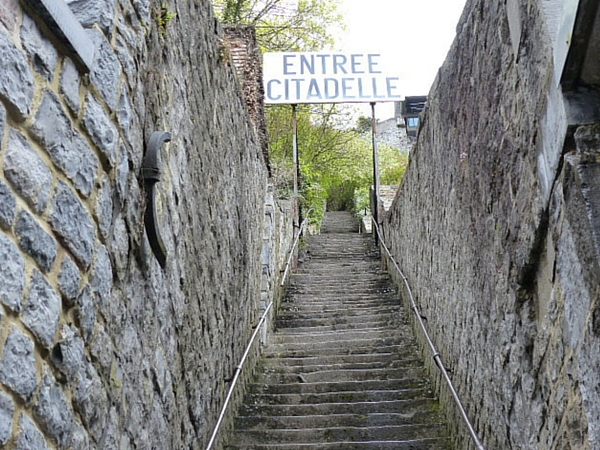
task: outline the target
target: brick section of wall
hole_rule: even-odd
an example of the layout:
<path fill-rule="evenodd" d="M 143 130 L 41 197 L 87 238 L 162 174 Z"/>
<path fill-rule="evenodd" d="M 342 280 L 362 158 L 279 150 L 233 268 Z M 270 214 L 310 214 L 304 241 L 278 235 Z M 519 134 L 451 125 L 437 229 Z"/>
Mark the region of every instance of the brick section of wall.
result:
<path fill-rule="evenodd" d="M 223 34 L 207 2 L 182 1 L 162 3 L 145 0 L 67 0 L 95 48 L 91 74 L 81 73 L 37 17 L 12 0 L 0 6 L 0 307 L 0 447 L 10 449 L 185 449 L 205 447 L 228 387 L 226 380 L 234 371 L 260 313 L 263 231 L 267 174 L 261 143 L 254 131 L 235 72 L 219 55 Z M 147 139 L 155 130 L 171 131 L 172 141 L 161 148 L 162 180 L 157 186 L 160 227 L 169 255 L 163 271 L 152 253 L 144 227 L 145 196 L 142 185 L 141 166 Z M 158 25 L 161 8 L 177 14 L 170 24 Z"/>
<path fill-rule="evenodd" d="M 455 42 L 432 90 L 410 166 L 386 222 L 387 239 L 406 275 L 435 342 L 454 380 L 467 411 L 488 449 L 588 449 L 600 446 L 599 376 L 596 369 L 599 356 L 598 321 L 599 252 L 594 240 L 596 202 L 591 200 L 598 184 L 597 158 L 579 142 L 576 148 L 563 147 L 567 129 L 562 96 L 552 72 L 553 47 L 540 2 L 513 2 L 520 14 L 511 16 L 502 2 L 468 1 Z M 464 434 L 457 438 L 457 448 L 472 448 L 457 416 L 456 428 Z M 520 39 L 512 38 L 509 20 L 520 20 Z M 442 399 L 449 412 L 454 411 L 449 395 L 442 387 Z M 598 148 L 598 138 L 592 138 L 593 147 Z"/>

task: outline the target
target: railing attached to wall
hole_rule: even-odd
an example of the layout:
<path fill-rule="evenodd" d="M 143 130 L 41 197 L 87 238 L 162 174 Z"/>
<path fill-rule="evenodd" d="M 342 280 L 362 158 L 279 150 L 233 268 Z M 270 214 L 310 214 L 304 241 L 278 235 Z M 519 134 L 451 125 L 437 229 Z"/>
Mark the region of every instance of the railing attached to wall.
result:
<path fill-rule="evenodd" d="M 465 411 L 441 358 L 440 354 L 435 347 L 424 324 L 423 317 L 420 313 L 413 296 L 410 286 L 406 277 L 398 265 L 385 243 L 380 229 L 377 223 L 373 219 L 373 225 L 380 244 L 386 252 L 389 259 L 393 264 L 395 268 L 400 275 L 407 289 L 410 298 L 411 308 L 415 315 L 429 347 L 432 352 L 434 361 L 440 370 L 445 381 L 448 387 L 471 436 L 478 450 L 485 450 L 485 448 L 479 439 Z"/>
<path fill-rule="evenodd" d="M 205 450 L 210 450 L 215 442 L 219 431 L 235 389 L 245 363 L 254 342 L 262 326 L 266 320 L 269 313 L 273 306 L 273 300 L 267 306 L 258 323 L 256 326 L 244 353 L 239 363 L 236 367 L 234 374 L 231 380 L 231 384 L 220 414 L 208 444 Z M 281 286 L 284 285 L 289 272 L 295 251 L 307 222 L 307 218 L 303 220 L 291 249 L 289 257 L 282 277 Z"/>

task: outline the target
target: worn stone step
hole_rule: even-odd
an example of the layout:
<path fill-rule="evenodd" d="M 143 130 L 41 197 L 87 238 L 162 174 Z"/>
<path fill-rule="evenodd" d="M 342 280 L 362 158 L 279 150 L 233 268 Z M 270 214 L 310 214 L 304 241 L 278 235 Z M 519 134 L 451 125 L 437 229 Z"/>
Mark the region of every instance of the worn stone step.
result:
<path fill-rule="evenodd" d="M 400 354 L 394 352 L 366 353 L 350 355 L 326 355 L 306 357 L 288 357 L 281 355 L 277 355 L 269 354 L 262 360 L 261 367 L 268 367 L 274 364 L 283 364 L 289 366 L 318 366 L 328 364 L 336 365 L 341 364 L 350 364 L 383 363 L 387 364 L 395 362 L 408 361 L 421 361 L 421 356 L 416 346 L 409 352 L 404 352 Z"/>
<path fill-rule="evenodd" d="M 439 409 L 439 403 L 433 399 L 415 399 L 411 400 L 397 400 L 373 402 L 351 402 L 308 404 L 256 405 L 244 403 L 240 409 L 240 415 L 245 416 L 265 415 L 272 416 L 299 416 L 337 414 L 355 414 L 392 413 L 415 414 L 418 412 L 435 411 Z"/>
<path fill-rule="evenodd" d="M 277 405 L 286 404 L 314 404 L 331 403 L 354 402 L 371 402 L 401 400 L 409 400 L 427 398 L 432 398 L 433 394 L 431 390 L 426 388 L 418 389 L 390 390 L 368 390 L 318 393 L 312 394 L 301 393 L 267 394 L 261 392 L 249 394 L 246 399 L 249 403 L 257 405 L 260 404 Z"/>
<path fill-rule="evenodd" d="M 292 428 L 291 429 L 339 426 L 352 427 L 379 426 L 389 426 L 409 424 L 430 423 L 440 423 L 443 419 L 442 414 L 438 411 L 417 411 L 410 414 L 400 413 L 343 414 L 314 415 L 300 416 L 241 416 L 236 419 L 236 427 L 243 430 L 252 429 Z"/>
<path fill-rule="evenodd" d="M 448 440 L 432 438 L 433 439 L 426 439 L 399 441 L 387 441 L 377 440 L 365 442 L 349 442 L 345 441 L 321 443 L 308 443 L 268 444 L 264 443 L 260 444 L 238 444 L 224 447 L 228 450 L 448 450 Z"/>
<path fill-rule="evenodd" d="M 331 363 L 324 360 L 319 364 L 294 364 L 288 363 L 279 359 L 275 360 L 267 361 L 262 365 L 264 371 L 278 372 L 305 373 L 316 372 L 326 370 L 354 370 L 359 369 L 363 370 L 384 369 L 388 369 L 393 368 L 397 369 L 422 366 L 422 359 L 416 358 L 393 359 L 377 361 L 361 362 L 360 360 L 356 361 L 351 361 L 340 363 Z"/>
<path fill-rule="evenodd" d="M 300 383 L 296 381 L 292 383 L 266 384 L 256 382 L 250 385 L 249 391 L 252 393 L 261 392 L 268 394 L 277 394 L 294 393 L 311 394 L 333 392 L 340 392 L 364 390 L 394 390 L 419 389 L 430 388 L 429 380 L 424 378 L 414 379 L 403 378 L 401 379 L 371 380 L 355 381 L 335 381 L 312 383 Z"/>
<path fill-rule="evenodd" d="M 299 345 L 304 346 L 308 345 L 315 346 L 322 344 L 337 343 L 341 345 L 352 346 L 369 341 L 376 341 L 375 346 L 383 341 L 387 341 L 404 338 L 409 339 L 412 337 L 410 326 L 405 324 L 402 328 L 386 327 L 368 330 L 356 329 L 346 329 L 321 331 L 321 328 L 313 328 L 310 333 L 306 333 L 307 329 L 289 328 L 278 329 L 272 336 L 272 341 L 273 345 L 282 344 L 290 344 L 290 349 Z"/>
<path fill-rule="evenodd" d="M 383 349 L 392 346 L 399 346 L 402 342 L 402 337 L 396 337 L 353 339 L 351 348 L 348 344 L 348 341 L 342 340 L 335 340 L 319 342 L 314 342 L 309 344 L 295 341 L 294 342 L 278 343 L 274 341 L 274 337 L 272 337 L 272 343 L 269 344 L 268 352 L 278 354 L 315 356 L 329 353 L 332 354 L 352 354 L 353 350 L 364 354 L 366 350 L 376 352 L 378 348 Z"/>
<path fill-rule="evenodd" d="M 257 382 L 262 383 L 291 383 L 295 382 L 308 383 L 339 381 L 355 381 L 378 380 L 409 378 L 426 378 L 426 372 L 424 367 L 409 367 L 405 368 L 365 369 L 349 369 L 327 370 L 321 370 L 310 372 L 301 371 L 297 372 L 290 368 L 286 372 L 274 369 L 268 372 L 260 373 L 257 378 Z"/>
<path fill-rule="evenodd" d="M 380 440 L 394 440 L 399 441 L 418 438 L 439 438 L 444 436 L 445 432 L 443 425 L 437 424 L 409 424 L 407 425 L 373 426 L 365 427 L 338 427 L 324 428 L 288 429 L 247 430 L 242 434 L 238 434 L 237 440 L 244 444 L 255 444 L 265 442 L 265 436 L 280 443 L 297 443 L 342 441 L 353 442 Z"/>

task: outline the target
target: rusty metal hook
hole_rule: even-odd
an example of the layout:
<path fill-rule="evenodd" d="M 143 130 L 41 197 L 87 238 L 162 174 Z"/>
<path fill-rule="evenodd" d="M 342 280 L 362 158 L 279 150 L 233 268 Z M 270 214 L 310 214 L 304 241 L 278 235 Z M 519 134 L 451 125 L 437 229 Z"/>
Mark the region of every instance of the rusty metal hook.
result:
<path fill-rule="evenodd" d="M 146 195 L 146 208 L 144 217 L 145 225 L 150 245 L 154 254 L 162 268 L 164 269 L 166 265 L 167 253 L 166 247 L 162 238 L 158 221 L 158 212 L 156 208 L 155 193 L 155 184 L 161 180 L 160 161 L 160 149 L 164 143 L 171 141 L 171 133 L 163 131 L 156 131 L 152 133 L 147 145 L 147 150 L 142 163 L 142 173 Z"/>

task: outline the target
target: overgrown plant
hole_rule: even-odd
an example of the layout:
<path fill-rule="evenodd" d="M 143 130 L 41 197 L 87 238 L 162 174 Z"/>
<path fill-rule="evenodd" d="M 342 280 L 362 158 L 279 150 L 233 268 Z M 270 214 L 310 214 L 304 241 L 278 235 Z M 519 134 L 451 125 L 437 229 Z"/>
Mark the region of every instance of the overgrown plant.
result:
<path fill-rule="evenodd" d="M 157 25 L 159 31 L 162 36 L 166 36 L 166 29 L 172 21 L 176 18 L 177 14 L 168 8 L 168 6 L 163 2 L 162 6 L 155 11 L 155 18 Z"/>

